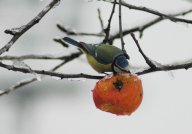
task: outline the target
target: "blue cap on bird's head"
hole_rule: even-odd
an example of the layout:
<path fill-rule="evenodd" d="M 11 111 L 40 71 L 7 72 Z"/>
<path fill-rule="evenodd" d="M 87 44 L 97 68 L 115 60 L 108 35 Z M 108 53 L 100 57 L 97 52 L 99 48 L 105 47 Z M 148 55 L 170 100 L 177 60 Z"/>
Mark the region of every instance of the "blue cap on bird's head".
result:
<path fill-rule="evenodd" d="M 121 54 L 117 55 L 114 59 L 114 60 L 112 64 L 112 68 L 114 73 L 119 72 L 126 72 L 130 73 L 129 69 L 128 68 L 129 63 L 127 59 L 124 54 Z"/>
<path fill-rule="evenodd" d="M 115 65 L 120 66 L 118 67 L 124 68 L 128 66 L 128 62 L 125 56 L 121 54 L 122 55 L 117 56 L 117 58 L 115 60 Z"/>

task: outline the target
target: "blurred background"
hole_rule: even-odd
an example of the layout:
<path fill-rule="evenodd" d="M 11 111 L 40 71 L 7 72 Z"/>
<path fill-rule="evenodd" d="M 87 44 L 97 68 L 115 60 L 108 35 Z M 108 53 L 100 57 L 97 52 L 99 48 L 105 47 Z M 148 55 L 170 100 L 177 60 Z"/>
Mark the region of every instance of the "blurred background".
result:
<path fill-rule="evenodd" d="M 94 105 L 91 91 L 94 87 L 97 80 L 83 79 L 66 79 L 60 80 L 50 77 L 46 77 L 39 81 L 35 82 L 9 94 L 0 97 L 0 130 L 2 134 L 61 134 L 65 133 L 70 134 L 80 133 L 89 134 L 100 134 L 104 133 L 117 134 L 123 134 L 127 133 L 132 134 L 151 133 L 160 134 L 171 134 L 169 133 L 179 134 L 183 133 L 188 134 L 192 133 L 192 96 L 192 85 L 191 81 L 192 77 L 192 73 L 191 69 L 186 70 L 182 69 L 177 71 L 165 72 L 156 72 L 140 76 L 143 82 L 144 94 L 144 99 L 139 109 L 130 116 L 118 116 L 98 110 Z M 97 8 L 100 8 L 105 27 L 111 11 L 112 5 L 105 2 L 93 0 L 62 0 L 60 4 L 53 9 L 36 25 L 24 34 L 5 55 L 16 55 L 18 56 L 28 54 L 65 55 L 79 51 L 74 47 L 65 48 L 53 41 L 53 38 L 67 36 L 56 28 L 57 23 L 80 32 L 93 32 L 97 33 L 101 30 L 97 12 Z M 163 64 L 176 63 L 192 59 L 191 47 L 192 39 L 192 26 L 182 23 L 174 23 L 166 20 L 155 25 L 144 31 L 144 36 L 139 41 L 144 52 L 153 60 Z M 4 30 L 21 26 L 27 23 L 39 13 L 51 0 L 0 0 L 0 47 L 2 47 L 10 40 L 11 36 L 4 33 Z M 126 0 L 129 4 L 142 5 L 157 10 L 164 13 L 176 13 L 187 9 L 192 8 L 192 4 L 188 1 L 180 0 Z M 123 8 L 123 29 L 128 29 L 145 23 L 156 17 L 156 16 L 142 12 Z M 64 73 L 86 73 L 95 75 L 97 74 L 86 62 L 85 56 L 83 54 L 81 57 L 67 64 L 57 71 Z M 27 78 L 34 77 L 33 75 L 10 71 L 0 68 L 0 89 L 2 90 L 12 86 L 17 82 Z M 131 58 L 130 63 L 137 66 L 146 66 L 142 57 L 136 47 L 130 36 L 125 36 L 126 49 Z M 41 69 L 48 70 L 60 63 L 62 61 L 52 60 L 27 60 L 24 62 L 33 69 Z M 99 43 L 104 38 L 74 36 L 75 39 L 91 43 Z M 118 32 L 118 9 L 112 21 L 111 35 Z M 181 18 L 192 19 L 192 13 L 183 17 Z M 120 46 L 120 40 L 115 40 L 115 45 Z"/>

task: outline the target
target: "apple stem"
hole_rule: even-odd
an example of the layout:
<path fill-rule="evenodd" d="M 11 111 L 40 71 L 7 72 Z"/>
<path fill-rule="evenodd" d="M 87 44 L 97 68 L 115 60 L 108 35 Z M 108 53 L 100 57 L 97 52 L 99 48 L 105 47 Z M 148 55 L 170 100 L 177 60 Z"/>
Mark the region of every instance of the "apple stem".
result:
<path fill-rule="evenodd" d="M 113 84 L 117 90 L 118 88 L 119 92 L 121 90 L 123 86 L 123 82 L 121 80 L 117 79 L 116 80 Z"/>

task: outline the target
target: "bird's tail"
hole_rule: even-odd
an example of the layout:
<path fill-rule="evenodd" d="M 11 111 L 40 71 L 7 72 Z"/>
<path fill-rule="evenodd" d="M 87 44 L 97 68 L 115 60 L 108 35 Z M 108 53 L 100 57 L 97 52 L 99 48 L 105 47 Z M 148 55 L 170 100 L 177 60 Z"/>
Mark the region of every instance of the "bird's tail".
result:
<path fill-rule="evenodd" d="M 63 39 L 64 41 L 77 47 L 82 49 L 84 52 L 89 53 L 89 46 L 91 45 L 86 46 L 88 45 L 82 42 L 75 41 L 74 39 L 68 37 L 64 37 Z"/>
<path fill-rule="evenodd" d="M 72 39 L 68 37 L 64 37 L 63 40 L 68 43 L 78 47 L 81 47 L 81 44 L 73 39 Z"/>

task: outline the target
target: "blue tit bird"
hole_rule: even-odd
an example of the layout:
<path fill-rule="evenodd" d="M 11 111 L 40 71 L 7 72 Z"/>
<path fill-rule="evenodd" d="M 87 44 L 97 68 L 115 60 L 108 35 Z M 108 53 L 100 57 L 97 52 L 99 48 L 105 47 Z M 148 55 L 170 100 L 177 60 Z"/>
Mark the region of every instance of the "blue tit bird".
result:
<path fill-rule="evenodd" d="M 73 45 L 83 50 L 83 51 L 86 55 L 88 63 L 90 64 L 93 69 L 100 73 L 111 72 L 115 73 L 120 72 L 129 72 L 128 67 L 128 61 L 124 54 L 122 50 L 117 47 L 111 45 L 105 44 L 101 44 L 97 45 L 89 44 L 82 42 L 78 42 L 68 37 L 64 37 L 63 40 L 68 43 Z"/>

